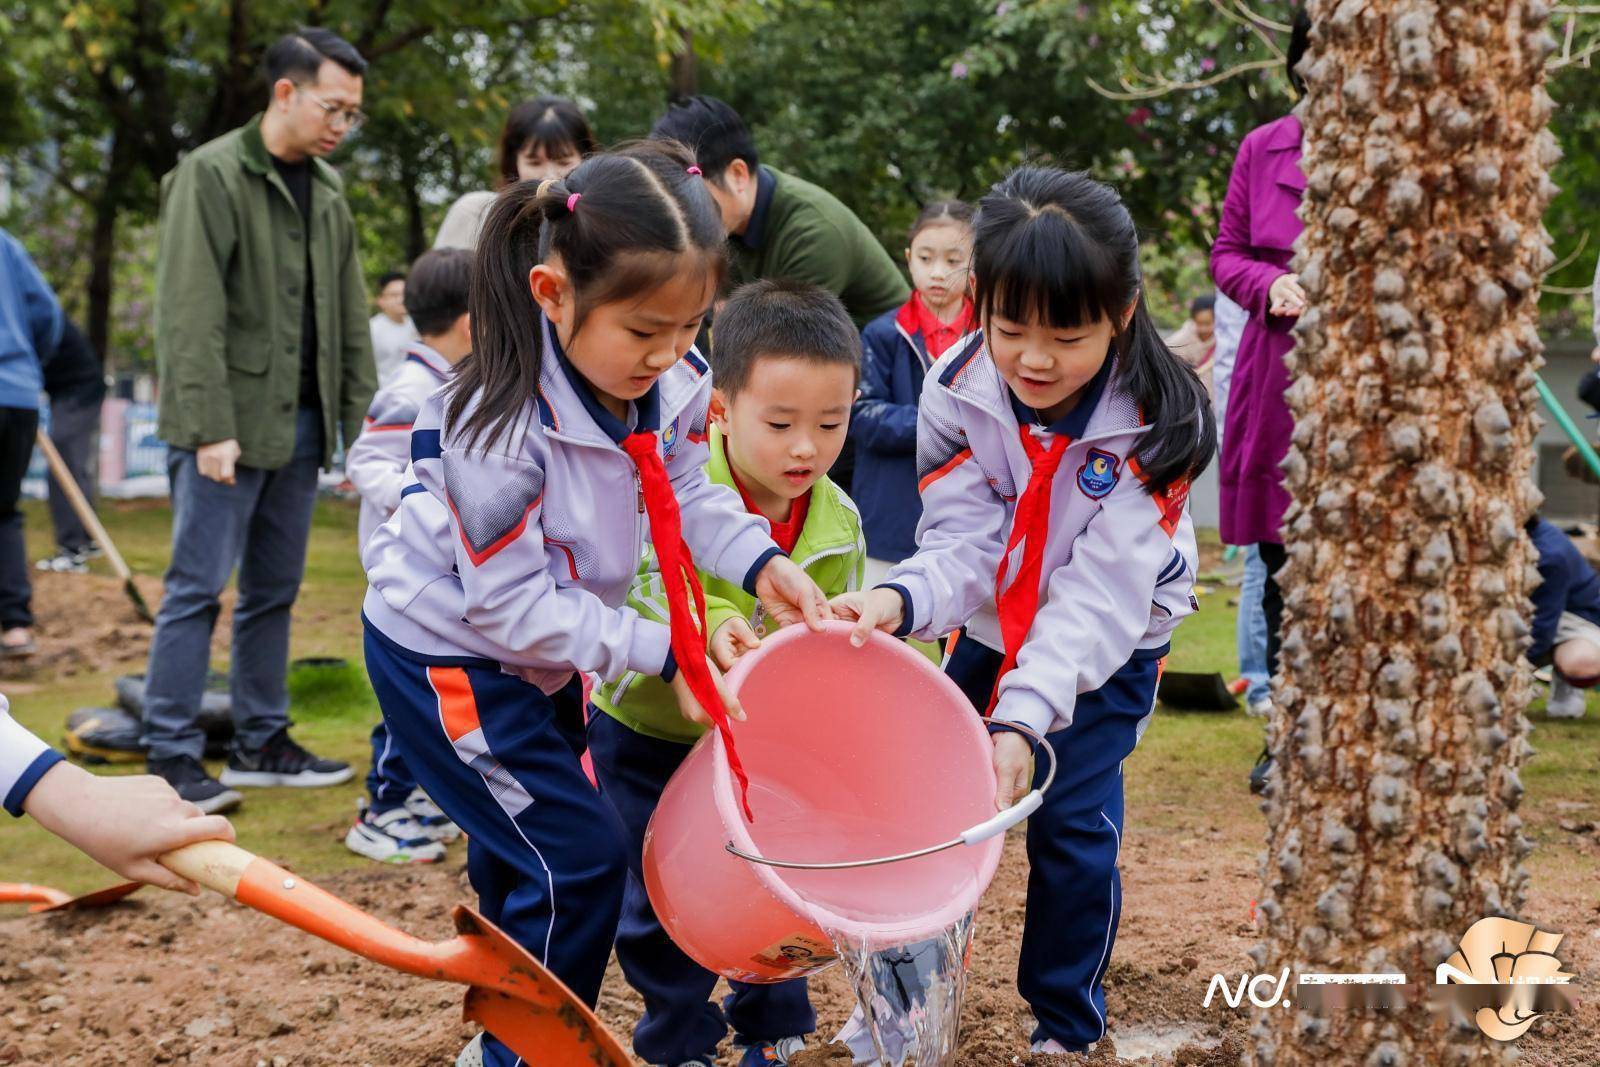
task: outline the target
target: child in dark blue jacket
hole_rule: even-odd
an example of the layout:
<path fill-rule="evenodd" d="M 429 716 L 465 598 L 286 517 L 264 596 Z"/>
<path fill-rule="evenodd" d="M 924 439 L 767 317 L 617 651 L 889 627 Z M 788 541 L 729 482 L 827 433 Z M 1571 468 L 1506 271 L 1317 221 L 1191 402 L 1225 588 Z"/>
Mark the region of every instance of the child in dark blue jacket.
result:
<path fill-rule="evenodd" d="M 1536 515 L 1525 526 L 1537 552 L 1541 584 L 1530 593 L 1534 606 L 1531 643 L 1525 654 L 1536 666 L 1552 665 L 1551 690 L 1546 713 L 1553 718 L 1579 718 L 1585 711 L 1585 690 L 1600 684 L 1600 578 L 1562 530 Z"/>
<path fill-rule="evenodd" d="M 925 370 L 950 348 L 980 343 L 968 287 L 973 208 L 964 202 L 946 199 L 926 206 L 911 228 L 905 253 L 915 290 L 904 305 L 873 320 L 862 330 L 863 360 L 860 393 L 852 412 L 852 435 L 857 451 L 853 496 L 860 508 L 867 547 L 867 588 L 882 578 L 890 566 L 912 555 L 916 549 L 915 533 L 921 512 L 916 463 L 917 414 Z"/>

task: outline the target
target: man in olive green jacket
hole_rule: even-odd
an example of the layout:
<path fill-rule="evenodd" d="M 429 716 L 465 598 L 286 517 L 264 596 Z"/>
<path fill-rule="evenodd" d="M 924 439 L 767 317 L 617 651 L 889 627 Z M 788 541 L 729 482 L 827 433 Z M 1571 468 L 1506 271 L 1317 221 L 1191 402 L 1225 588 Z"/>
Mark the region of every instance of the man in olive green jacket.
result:
<path fill-rule="evenodd" d="M 760 163 L 756 145 L 741 117 L 726 103 L 711 96 L 696 96 L 674 103 L 652 128 L 651 137 L 675 140 L 691 146 L 728 230 L 735 283 L 765 278 L 814 284 L 838 296 L 858 330 L 883 313 L 903 305 L 911 290 L 895 261 L 860 219 L 831 193 L 803 179 Z M 829 475 L 847 494 L 852 490 L 854 443 L 847 443 Z"/>
<path fill-rule="evenodd" d="M 303 572 L 319 469 L 327 466 L 340 438 L 353 442 L 376 384 L 355 229 L 338 176 L 323 160 L 359 124 L 365 62 L 352 46 L 327 29 L 303 29 L 280 40 L 265 56 L 272 97 L 264 115 L 192 152 L 162 183 L 155 325 L 160 384 L 158 433 L 168 444 L 173 507 L 173 550 L 151 648 L 144 702 L 144 738 L 149 769 L 207 812 L 227 810 L 241 801 L 233 786 L 321 786 L 349 779 L 349 765 L 319 759 L 289 739 L 286 683 L 290 614 Z M 236 739 L 220 783 L 200 763 L 206 737 L 197 722 L 220 595 L 236 563 L 240 569 L 229 682 Z"/>

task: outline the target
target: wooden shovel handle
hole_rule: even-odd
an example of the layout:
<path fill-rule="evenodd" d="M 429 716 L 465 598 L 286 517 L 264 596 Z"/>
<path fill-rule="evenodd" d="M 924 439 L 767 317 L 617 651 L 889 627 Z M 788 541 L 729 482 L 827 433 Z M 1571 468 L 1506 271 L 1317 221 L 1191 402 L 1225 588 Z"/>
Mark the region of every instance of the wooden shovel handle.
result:
<path fill-rule="evenodd" d="M 257 858 L 251 853 L 230 843 L 221 841 L 205 841 L 186 846 L 160 856 L 158 863 L 175 873 L 232 899 L 236 899 L 240 882 L 247 867 Z"/>
<path fill-rule="evenodd" d="M 45 457 L 51 473 L 79 519 L 102 549 L 117 575 L 125 581 L 131 580 L 131 572 L 86 498 L 77 482 L 44 429 L 40 428 L 36 433 L 36 444 Z"/>

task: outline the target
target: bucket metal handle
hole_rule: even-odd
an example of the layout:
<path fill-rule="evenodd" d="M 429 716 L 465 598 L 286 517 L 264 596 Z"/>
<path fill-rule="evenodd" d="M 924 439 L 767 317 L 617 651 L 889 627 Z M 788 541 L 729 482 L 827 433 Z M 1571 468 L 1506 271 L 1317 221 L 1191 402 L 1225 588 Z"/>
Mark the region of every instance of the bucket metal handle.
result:
<path fill-rule="evenodd" d="M 923 857 L 963 845 L 973 845 L 1003 833 L 1037 811 L 1042 805 L 1044 792 L 1051 787 L 1057 772 L 1057 756 L 1041 734 L 1026 726 L 1012 722 L 980 716 L 982 722 L 1019 732 L 1033 741 L 1035 753 L 1042 749 L 1049 759 L 1049 768 L 1042 786 L 1031 791 L 1006 810 L 981 823 L 969 828 L 950 840 L 918 850 L 889 856 L 859 860 L 821 863 L 778 860 L 742 850 L 730 842 L 725 843 L 726 852 L 750 862 L 778 868 L 800 870 L 841 870 L 884 865 Z"/>

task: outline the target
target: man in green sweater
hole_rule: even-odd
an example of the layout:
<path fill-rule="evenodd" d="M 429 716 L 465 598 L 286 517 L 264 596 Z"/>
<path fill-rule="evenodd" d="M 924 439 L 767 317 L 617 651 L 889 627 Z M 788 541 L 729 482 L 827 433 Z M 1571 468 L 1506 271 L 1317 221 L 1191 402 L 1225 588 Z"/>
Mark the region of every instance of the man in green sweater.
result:
<path fill-rule="evenodd" d="M 838 296 L 858 330 L 878 316 L 903 304 L 911 291 L 899 267 L 862 221 L 831 193 L 803 179 L 761 164 L 755 143 L 741 117 L 726 103 L 711 96 L 696 96 L 674 103 L 652 128 L 651 137 L 676 140 L 692 147 L 709 190 L 720 207 L 733 255 L 733 280 L 738 283 L 759 279 L 789 280 L 816 285 Z M 830 475 L 848 494 L 853 470 L 853 448 L 847 443 Z"/>

